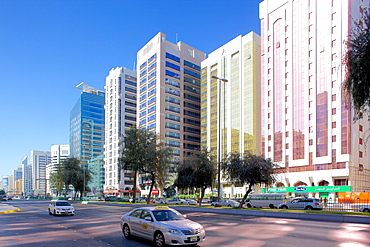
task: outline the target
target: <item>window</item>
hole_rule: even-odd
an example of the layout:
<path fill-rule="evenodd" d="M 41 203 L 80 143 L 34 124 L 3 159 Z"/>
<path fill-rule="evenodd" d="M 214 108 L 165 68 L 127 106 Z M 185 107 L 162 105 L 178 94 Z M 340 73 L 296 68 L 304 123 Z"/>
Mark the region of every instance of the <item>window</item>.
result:
<path fill-rule="evenodd" d="M 332 142 L 336 142 L 336 135 L 333 135 L 332 138 Z"/>
<path fill-rule="evenodd" d="M 363 139 L 361 138 L 359 138 L 359 144 L 362 145 L 363 143 Z"/>
<path fill-rule="evenodd" d="M 336 128 L 336 122 L 332 122 L 332 127 L 333 129 Z"/>
<path fill-rule="evenodd" d="M 361 151 L 359 151 L 359 157 L 362 158 L 363 156 L 363 152 Z"/>
<path fill-rule="evenodd" d="M 166 52 L 166 58 L 168 58 L 179 63 L 180 63 L 180 58 L 176 56 Z"/>
<path fill-rule="evenodd" d="M 362 132 L 363 130 L 363 126 L 361 125 L 359 125 L 359 131 Z"/>

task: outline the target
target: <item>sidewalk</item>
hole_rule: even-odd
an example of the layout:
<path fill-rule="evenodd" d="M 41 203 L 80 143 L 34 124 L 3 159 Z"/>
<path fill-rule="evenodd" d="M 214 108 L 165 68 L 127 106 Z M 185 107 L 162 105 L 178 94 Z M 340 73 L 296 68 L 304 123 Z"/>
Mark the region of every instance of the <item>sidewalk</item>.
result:
<path fill-rule="evenodd" d="M 0 205 L 0 214 L 4 214 L 11 213 L 18 211 L 19 211 L 21 210 L 15 207 L 10 205 L 3 202 L 1 202 Z"/>

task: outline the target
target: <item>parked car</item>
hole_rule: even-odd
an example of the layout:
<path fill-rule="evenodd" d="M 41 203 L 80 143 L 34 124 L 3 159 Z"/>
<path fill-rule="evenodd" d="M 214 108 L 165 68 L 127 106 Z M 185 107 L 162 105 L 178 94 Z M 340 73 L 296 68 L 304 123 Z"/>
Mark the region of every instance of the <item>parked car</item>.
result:
<path fill-rule="evenodd" d="M 155 246 L 160 247 L 167 245 L 195 245 L 205 240 L 205 230 L 199 223 L 186 219 L 186 215 L 182 215 L 177 211 L 166 206 L 150 207 L 136 208 L 121 217 L 120 225 L 125 238 L 129 238 L 133 235 L 141 237 L 153 241 Z"/>
<path fill-rule="evenodd" d="M 197 201 L 195 200 L 189 199 L 185 199 L 186 202 L 190 205 L 197 205 Z"/>
<path fill-rule="evenodd" d="M 9 198 L 5 195 L 2 195 L 0 199 L 3 201 L 7 201 L 8 199 Z"/>
<path fill-rule="evenodd" d="M 147 202 L 147 198 L 145 197 L 136 197 L 135 199 L 135 203 L 146 203 Z M 133 202 L 133 198 L 132 197 L 128 200 L 131 202 Z"/>
<path fill-rule="evenodd" d="M 321 210 L 323 209 L 323 205 L 320 201 L 319 199 L 313 198 L 295 198 L 290 201 L 283 203 L 279 204 L 278 207 L 280 209 L 293 209 L 312 210 Z"/>
<path fill-rule="evenodd" d="M 366 206 L 362 206 L 359 211 L 361 212 L 365 212 L 369 213 L 370 211 L 370 205 Z"/>
<path fill-rule="evenodd" d="M 232 200 L 227 200 L 221 199 L 221 200 L 213 202 L 211 202 L 211 206 L 220 207 L 239 207 L 240 203 L 236 201 Z"/>
<path fill-rule="evenodd" d="M 52 200 L 49 205 L 48 209 L 49 215 L 72 215 L 72 217 L 75 213 L 75 210 L 73 206 L 68 201 L 64 200 Z"/>
<path fill-rule="evenodd" d="M 153 203 L 163 203 L 163 205 L 166 201 L 166 199 L 162 197 L 158 197 L 160 198 L 154 198 L 152 199 Z"/>
<path fill-rule="evenodd" d="M 188 204 L 184 199 L 174 198 L 169 200 L 168 200 L 164 203 L 167 204 L 173 204 L 177 205 L 184 204 Z"/>

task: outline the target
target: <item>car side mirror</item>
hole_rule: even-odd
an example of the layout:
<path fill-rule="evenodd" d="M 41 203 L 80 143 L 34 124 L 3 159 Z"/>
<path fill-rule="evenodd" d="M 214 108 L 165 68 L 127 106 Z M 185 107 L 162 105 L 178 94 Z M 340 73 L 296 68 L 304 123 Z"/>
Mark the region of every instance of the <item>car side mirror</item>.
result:
<path fill-rule="evenodd" d="M 152 218 L 150 216 L 146 216 L 144 219 L 147 221 L 152 221 Z"/>

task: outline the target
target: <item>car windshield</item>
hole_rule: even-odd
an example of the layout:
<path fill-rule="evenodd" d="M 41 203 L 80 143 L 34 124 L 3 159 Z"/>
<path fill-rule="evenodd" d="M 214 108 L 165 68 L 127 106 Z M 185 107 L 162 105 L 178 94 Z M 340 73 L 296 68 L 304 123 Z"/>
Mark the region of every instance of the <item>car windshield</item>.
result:
<path fill-rule="evenodd" d="M 180 220 L 184 218 L 181 214 L 178 214 L 173 211 L 169 210 L 155 210 L 154 212 L 153 210 L 154 217 L 155 217 L 157 221 L 167 221 Z"/>
<path fill-rule="evenodd" d="M 69 206 L 71 205 L 67 202 L 56 202 L 56 206 Z"/>

